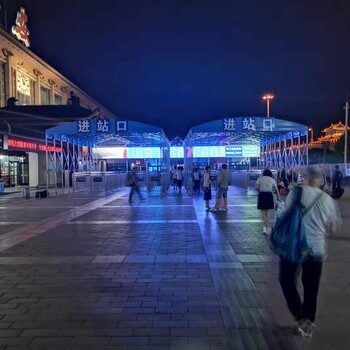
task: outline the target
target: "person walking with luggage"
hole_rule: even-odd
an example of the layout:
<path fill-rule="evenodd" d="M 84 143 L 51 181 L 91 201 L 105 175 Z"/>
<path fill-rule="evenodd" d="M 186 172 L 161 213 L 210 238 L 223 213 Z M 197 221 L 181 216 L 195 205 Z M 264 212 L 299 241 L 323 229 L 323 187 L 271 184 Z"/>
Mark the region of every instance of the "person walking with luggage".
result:
<path fill-rule="evenodd" d="M 334 200 L 321 189 L 324 185 L 325 180 L 322 169 L 316 165 L 308 167 L 304 185 L 302 186 L 301 199 L 301 204 L 304 213 L 303 220 L 307 245 L 306 258 L 302 260 L 301 264 L 293 263 L 284 259 L 280 259 L 279 280 L 289 309 L 296 321 L 296 326 L 298 331 L 305 337 L 311 337 L 313 332 L 317 327 L 314 323 L 316 317 L 317 299 L 323 263 L 326 255 L 326 235 L 335 233 L 338 224 L 341 222 L 340 213 Z M 304 300 L 302 302 L 296 286 L 298 274 L 301 269 L 302 280 L 304 291 Z M 286 211 L 297 203 L 293 200 L 297 189 L 294 189 L 288 196 L 286 204 Z"/>
<path fill-rule="evenodd" d="M 211 199 L 212 198 L 211 193 L 211 186 L 210 171 L 210 167 L 208 164 L 205 168 L 205 172 L 203 178 L 204 195 L 205 205 L 207 211 L 210 210 L 210 206 L 209 202 Z"/>
<path fill-rule="evenodd" d="M 280 201 L 280 196 L 277 184 L 273 177 L 272 173 L 269 169 L 265 169 L 261 177 L 258 178 L 255 185 L 256 190 L 259 191 L 258 198 L 257 209 L 261 211 L 261 215 L 264 223 L 263 232 L 264 234 L 269 235 L 271 232 L 270 219 L 269 221 L 270 210 L 273 210 L 275 207 L 274 201 L 274 197 L 273 193 L 275 192 Z"/>
<path fill-rule="evenodd" d="M 140 200 L 143 200 L 143 198 L 140 192 L 140 191 L 137 180 L 137 173 L 136 168 L 133 168 L 131 173 L 128 174 L 128 185 L 130 186 L 129 199 L 129 201 L 130 205 L 133 201 L 133 199 L 132 199 L 135 192 L 137 193 Z"/>
<path fill-rule="evenodd" d="M 341 171 L 340 172 L 339 167 L 337 164 L 333 173 L 332 180 L 332 192 L 335 196 L 341 189 L 341 184 L 343 179 L 343 175 Z"/>
<path fill-rule="evenodd" d="M 227 203 L 228 205 L 227 199 L 228 187 L 231 180 L 231 176 L 229 171 L 227 168 L 227 164 L 222 164 L 222 169 L 218 177 L 216 197 L 216 202 L 214 207 L 209 210 L 214 212 L 218 210 L 220 206 L 220 202 L 223 198 L 223 206 L 222 210 L 227 212 Z"/>

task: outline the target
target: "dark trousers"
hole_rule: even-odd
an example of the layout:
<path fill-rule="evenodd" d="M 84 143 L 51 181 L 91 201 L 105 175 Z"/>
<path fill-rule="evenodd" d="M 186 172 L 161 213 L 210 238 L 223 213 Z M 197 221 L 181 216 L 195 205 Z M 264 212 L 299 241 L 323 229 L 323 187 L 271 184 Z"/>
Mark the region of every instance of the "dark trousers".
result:
<path fill-rule="evenodd" d="M 314 322 L 316 313 L 317 303 L 317 298 L 322 269 L 322 261 L 310 258 L 301 265 L 295 265 L 287 261 L 280 261 L 280 265 L 279 278 L 282 289 L 290 311 L 297 321 L 306 318 L 313 322 Z M 296 285 L 297 285 L 297 279 L 301 269 L 302 275 L 302 282 L 304 290 L 304 299 L 302 304 Z"/>
<path fill-rule="evenodd" d="M 333 192 L 335 192 L 335 190 L 340 188 L 341 186 L 341 181 L 339 180 L 333 180 Z"/>
<path fill-rule="evenodd" d="M 141 200 L 142 197 L 139 189 L 139 188 L 137 184 L 134 184 L 130 186 L 129 201 L 131 201 L 134 193 L 136 192 Z"/>
<path fill-rule="evenodd" d="M 177 186 L 180 191 L 182 187 L 182 180 L 179 180 L 178 178 L 177 182 Z"/>
<path fill-rule="evenodd" d="M 200 180 L 194 180 L 194 192 L 199 192 L 200 190 Z"/>

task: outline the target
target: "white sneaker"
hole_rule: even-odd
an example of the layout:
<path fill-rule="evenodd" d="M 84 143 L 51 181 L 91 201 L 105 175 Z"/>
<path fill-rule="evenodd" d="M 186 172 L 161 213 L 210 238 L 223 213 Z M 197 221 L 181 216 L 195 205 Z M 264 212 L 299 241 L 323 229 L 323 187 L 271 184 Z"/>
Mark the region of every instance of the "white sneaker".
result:
<path fill-rule="evenodd" d="M 221 210 L 226 212 L 227 210 L 227 208 L 221 208 L 223 209 Z"/>
<path fill-rule="evenodd" d="M 264 225 L 263 229 L 263 233 L 266 234 L 267 234 L 267 229 Z"/>
<path fill-rule="evenodd" d="M 212 212 L 217 212 L 217 208 L 213 207 L 215 208 L 209 208 L 209 211 Z"/>
<path fill-rule="evenodd" d="M 318 329 L 318 326 L 309 320 L 308 319 L 304 319 L 306 320 L 299 321 L 299 325 L 297 327 L 298 330 L 302 336 L 310 338 L 312 337 L 314 331 Z"/>

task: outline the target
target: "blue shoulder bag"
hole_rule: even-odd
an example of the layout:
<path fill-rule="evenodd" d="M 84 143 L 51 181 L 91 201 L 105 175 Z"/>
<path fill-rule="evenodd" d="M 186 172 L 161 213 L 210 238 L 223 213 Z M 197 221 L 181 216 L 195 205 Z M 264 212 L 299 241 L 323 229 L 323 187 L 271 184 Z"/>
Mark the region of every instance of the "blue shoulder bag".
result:
<path fill-rule="evenodd" d="M 302 189 L 301 185 L 294 188 L 294 197 L 292 205 L 277 219 L 272 231 L 270 239 L 271 247 L 275 254 L 279 256 L 281 260 L 285 260 L 295 264 L 301 264 L 309 257 L 309 250 L 307 242 L 303 220 L 303 216 L 309 211 L 318 200 L 322 194 L 312 203 L 307 210 L 303 212 L 303 206 L 301 203 Z"/>

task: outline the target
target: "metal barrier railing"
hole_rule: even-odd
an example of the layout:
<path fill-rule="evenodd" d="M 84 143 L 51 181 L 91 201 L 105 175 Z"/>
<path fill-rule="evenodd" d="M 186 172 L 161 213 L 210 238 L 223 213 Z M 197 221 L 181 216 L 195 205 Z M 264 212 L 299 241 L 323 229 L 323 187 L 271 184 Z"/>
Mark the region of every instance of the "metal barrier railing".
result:
<path fill-rule="evenodd" d="M 128 173 L 124 172 L 81 172 L 79 173 L 73 173 L 72 180 L 74 192 L 80 192 L 84 191 L 91 192 L 104 192 L 127 186 Z M 137 172 L 136 176 L 140 190 L 146 192 L 159 191 L 162 197 L 168 190 L 170 185 L 170 174 L 158 172 L 157 173 Z"/>
<path fill-rule="evenodd" d="M 231 185 L 245 189 L 252 188 L 254 188 L 256 182 L 258 178 L 261 174 L 261 171 L 239 171 L 237 172 L 232 172 L 231 175 Z"/>
<path fill-rule="evenodd" d="M 73 191 L 76 192 L 86 191 L 91 192 L 104 192 L 123 187 L 127 186 L 127 174 L 124 172 L 119 173 L 117 172 L 84 172 L 79 173 L 73 173 L 72 178 Z"/>
<path fill-rule="evenodd" d="M 164 172 L 166 173 L 161 173 L 161 184 L 162 188 L 161 193 L 163 195 L 165 195 L 169 189 L 171 181 L 171 177 L 170 173 Z"/>
<path fill-rule="evenodd" d="M 91 178 L 89 173 L 73 173 L 72 176 L 72 182 L 73 190 L 74 192 L 89 191 L 91 190 Z"/>
<path fill-rule="evenodd" d="M 243 171 L 237 171 L 231 172 L 231 185 L 245 189 L 251 188 L 255 188 L 255 184 L 257 180 L 262 173 L 261 170 L 250 171 L 246 171 L 242 170 Z M 275 170 L 271 170 L 272 173 L 275 180 L 277 180 L 277 173 Z"/>
<path fill-rule="evenodd" d="M 146 192 L 159 191 L 162 197 L 168 191 L 170 184 L 170 173 L 166 172 L 137 172 L 136 175 L 140 191 Z"/>
<path fill-rule="evenodd" d="M 248 176 L 247 172 L 231 172 L 231 185 L 245 189 L 248 189 Z"/>

